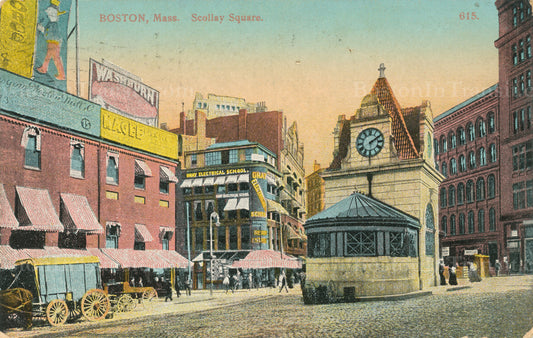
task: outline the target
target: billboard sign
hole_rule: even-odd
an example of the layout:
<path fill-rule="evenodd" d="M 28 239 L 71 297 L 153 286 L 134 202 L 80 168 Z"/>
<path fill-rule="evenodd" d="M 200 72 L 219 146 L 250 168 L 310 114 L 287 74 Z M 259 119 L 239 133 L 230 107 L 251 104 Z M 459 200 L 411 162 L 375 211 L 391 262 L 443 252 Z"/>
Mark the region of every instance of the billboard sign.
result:
<path fill-rule="evenodd" d="M 139 78 L 107 62 L 101 63 L 92 59 L 90 60 L 89 83 L 89 100 L 98 104 L 107 110 L 121 115 L 150 126 L 158 127 L 158 118 L 159 92 L 141 82 Z"/>

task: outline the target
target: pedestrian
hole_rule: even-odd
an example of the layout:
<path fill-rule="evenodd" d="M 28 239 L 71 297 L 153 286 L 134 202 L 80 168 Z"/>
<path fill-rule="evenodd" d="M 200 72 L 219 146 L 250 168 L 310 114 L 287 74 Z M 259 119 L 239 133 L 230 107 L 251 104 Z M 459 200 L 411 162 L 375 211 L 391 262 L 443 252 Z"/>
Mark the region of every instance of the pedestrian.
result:
<path fill-rule="evenodd" d="M 231 286 L 232 292 L 233 294 L 238 287 L 239 282 L 238 277 L 236 274 L 232 276 L 232 281 L 231 279 L 232 284 Z"/>
<path fill-rule="evenodd" d="M 279 291 L 281 294 L 281 290 L 282 291 L 284 287 L 286 291 L 288 294 L 287 280 L 284 272 L 282 272 L 279 277 L 279 283 L 280 287 Z"/>
<path fill-rule="evenodd" d="M 449 267 L 449 281 L 448 281 L 450 285 L 457 285 L 456 267 L 452 265 L 452 266 Z"/>
<path fill-rule="evenodd" d="M 500 271 L 501 267 L 501 265 L 498 259 L 496 259 L 495 264 L 495 270 L 496 276 L 499 276 Z"/>
<path fill-rule="evenodd" d="M 189 296 L 191 296 L 191 293 L 192 283 L 189 277 L 188 276 L 185 282 L 186 294 Z"/>
<path fill-rule="evenodd" d="M 223 284 L 225 289 L 225 293 L 227 294 L 229 290 L 230 284 L 230 280 L 228 276 L 229 275 L 225 275 L 224 279 L 223 280 Z"/>
<path fill-rule="evenodd" d="M 172 289 L 170 280 L 167 280 L 163 279 L 163 285 L 165 292 L 165 301 L 166 303 L 169 298 L 171 302 L 173 300 L 172 297 Z"/>
<path fill-rule="evenodd" d="M 179 276 L 177 276 L 175 282 L 176 297 L 179 298 L 181 294 L 180 289 L 180 282 L 181 284 Z"/>
<path fill-rule="evenodd" d="M 303 270 L 300 274 L 300 283 L 302 290 L 305 286 L 306 278 L 306 274 Z"/>
<path fill-rule="evenodd" d="M 441 260 L 439 266 L 440 286 L 441 285 L 447 285 L 446 280 L 444 274 L 444 269 L 445 271 L 444 264 L 443 260 Z"/>
<path fill-rule="evenodd" d="M 252 289 L 253 287 L 253 280 L 252 273 L 251 271 L 248 275 L 248 289 Z"/>

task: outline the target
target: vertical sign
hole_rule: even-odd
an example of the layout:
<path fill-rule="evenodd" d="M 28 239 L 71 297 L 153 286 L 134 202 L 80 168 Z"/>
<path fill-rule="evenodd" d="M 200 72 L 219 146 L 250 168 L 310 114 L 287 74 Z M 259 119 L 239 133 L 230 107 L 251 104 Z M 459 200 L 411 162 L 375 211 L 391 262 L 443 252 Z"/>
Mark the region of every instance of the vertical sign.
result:
<path fill-rule="evenodd" d="M 38 18 L 36 28 L 35 59 L 33 76 L 36 81 L 61 90 L 66 92 L 67 44 L 68 24 L 71 5 L 71 0 L 39 0 L 38 5 Z"/>
<path fill-rule="evenodd" d="M 0 21 L 0 68 L 4 69 L 19 75 L 30 78 L 32 75 L 33 59 L 35 44 L 37 0 L 8 0 L 1 6 Z"/>

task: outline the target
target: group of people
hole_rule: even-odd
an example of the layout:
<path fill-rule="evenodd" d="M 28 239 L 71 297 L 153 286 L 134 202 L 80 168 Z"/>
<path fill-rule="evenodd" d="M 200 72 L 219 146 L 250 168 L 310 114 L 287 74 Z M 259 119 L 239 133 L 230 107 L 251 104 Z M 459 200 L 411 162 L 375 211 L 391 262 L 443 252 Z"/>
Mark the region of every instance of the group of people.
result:
<path fill-rule="evenodd" d="M 470 282 L 480 282 L 481 278 L 478 272 L 477 264 L 473 262 L 468 262 L 468 274 Z M 449 277 L 448 282 L 449 285 L 457 285 L 457 279 L 456 266 L 451 264 L 448 268 Z M 442 260 L 439 265 L 440 285 L 447 285 L 446 278 L 444 274 L 445 268 L 444 262 Z M 497 274 L 499 269 L 497 267 Z"/>
<path fill-rule="evenodd" d="M 232 293 L 234 293 L 238 286 L 239 282 L 238 276 L 235 274 L 231 276 L 231 277 L 226 274 L 223 280 L 223 284 L 225 289 L 226 294 L 227 293 L 231 290 Z"/>

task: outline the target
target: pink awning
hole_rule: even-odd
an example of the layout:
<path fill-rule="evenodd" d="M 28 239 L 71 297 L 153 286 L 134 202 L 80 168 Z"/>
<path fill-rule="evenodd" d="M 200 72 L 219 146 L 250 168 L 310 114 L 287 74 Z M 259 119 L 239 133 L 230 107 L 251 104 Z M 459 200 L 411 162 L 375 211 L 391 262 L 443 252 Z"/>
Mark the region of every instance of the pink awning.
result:
<path fill-rule="evenodd" d="M 140 176 L 151 177 L 152 175 L 151 169 L 149 167 L 144 161 L 137 159 L 135 159 L 135 174 L 136 176 Z"/>
<path fill-rule="evenodd" d="M 17 260 L 31 258 L 21 249 L 14 249 L 7 245 L 0 245 L 0 269 L 12 269 L 15 267 L 14 264 Z"/>
<path fill-rule="evenodd" d="M 100 260 L 100 267 L 104 269 L 109 269 L 107 268 L 116 269 L 120 268 L 120 265 L 108 256 L 101 251 L 100 249 L 96 248 L 88 248 L 87 250 L 90 255 L 97 256 Z"/>
<path fill-rule="evenodd" d="M 273 250 L 254 250 L 249 253 L 244 259 L 236 261 L 232 264 L 233 268 L 255 269 L 270 268 L 280 268 L 297 269 L 301 269 L 302 267 L 301 261 L 296 258 L 292 257 Z"/>
<path fill-rule="evenodd" d="M 135 240 L 139 242 L 152 242 L 153 238 L 148 230 L 145 225 L 139 224 L 135 224 Z"/>
<path fill-rule="evenodd" d="M 103 228 L 99 223 L 85 196 L 65 193 L 61 193 L 62 208 L 64 208 L 61 219 L 65 227 L 70 230 L 101 234 L 104 232 Z"/>
<path fill-rule="evenodd" d="M 171 268 L 176 266 L 161 256 L 157 254 L 157 250 L 146 250 L 120 249 L 103 248 L 102 251 L 119 264 L 121 268 Z"/>
<path fill-rule="evenodd" d="M 10 205 L 5 192 L 3 184 L 0 184 L 0 228 L 4 227 L 5 228 L 14 228 L 18 227 L 19 223 L 16 218 Z"/>
<path fill-rule="evenodd" d="M 172 264 L 176 267 L 181 268 L 187 268 L 189 264 L 193 265 L 184 257 L 177 252 L 176 251 L 168 250 L 154 250 L 157 254 L 161 256 Z"/>
<path fill-rule="evenodd" d="M 36 189 L 18 186 L 17 185 L 16 190 L 20 207 L 17 212 L 17 217 L 20 223 L 17 230 L 41 231 L 56 232 L 63 232 L 64 228 L 60 221 L 54 208 L 48 191 L 43 189 Z"/>

